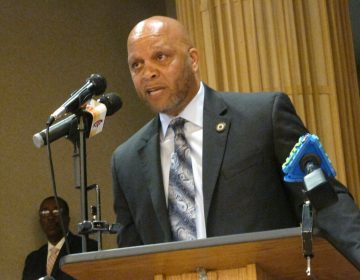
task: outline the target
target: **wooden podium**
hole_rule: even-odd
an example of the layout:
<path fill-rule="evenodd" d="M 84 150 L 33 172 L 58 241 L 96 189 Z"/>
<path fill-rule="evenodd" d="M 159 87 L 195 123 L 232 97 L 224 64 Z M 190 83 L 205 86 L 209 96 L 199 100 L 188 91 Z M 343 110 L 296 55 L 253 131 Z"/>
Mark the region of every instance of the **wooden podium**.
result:
<path fill-rule="evenodd" d="M 306 279 L 306 261 L 302 254 L 301 228 L 291 228 L 271 231 L 225 236 L 185 242 L 175 242 L 99 251 L 68 255 L 62 258 L 60 264 L 62 270 L 79 280 L 123 279 L 127 280 L 131 279 L 182 280 L 200 279 L 204 280 L 227 279 L 257 280 L 284 279 Z M 316 279 L 360 279 L 360 271 L 352 264 L 331 245 L 325 240 L 319 237 L 313 237 L 313 245 L 312 272 Z"/>

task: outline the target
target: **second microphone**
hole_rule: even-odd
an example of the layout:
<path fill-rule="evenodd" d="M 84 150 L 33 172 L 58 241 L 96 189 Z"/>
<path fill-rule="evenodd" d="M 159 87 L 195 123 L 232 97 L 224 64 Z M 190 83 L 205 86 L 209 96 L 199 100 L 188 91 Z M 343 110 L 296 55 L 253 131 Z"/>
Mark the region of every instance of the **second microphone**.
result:
<path fill-rule="evenodd" d="M 50 143 L 60 138 L 65 137 L 72 139 L 77 135 L 77 125 L 78 119 L 77 115 L 73 114 L 64 119 L 50 126 L 49 133 L 49 141 Z M 114 93 L 109 93 L 100 97 L 97 101 L 103 103 L 107 109 L 106 116 L 110 116 L 119 110 L 122 106 L 122 101 L 120 97 Z M 48 144 L 46 141 L 46 129 L 43 130 L 33 135 L 33 142 L 36 147 L 40 148 Z M 88 137 L 89 133 L 90 127 L 87 122 L 88 122 L 85 117 L 86 136 Z"/>

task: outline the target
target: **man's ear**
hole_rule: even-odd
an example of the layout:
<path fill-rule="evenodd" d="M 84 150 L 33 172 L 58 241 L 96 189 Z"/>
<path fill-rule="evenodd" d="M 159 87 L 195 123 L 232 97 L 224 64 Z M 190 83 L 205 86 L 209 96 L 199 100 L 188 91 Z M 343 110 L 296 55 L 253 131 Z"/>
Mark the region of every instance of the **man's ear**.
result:
<path fill-rule="evenodd" d="M 192 68 L 194 73 L 198 71 L 199 69 L 199 54 L 197 49 L 192 47 L 192 48 L 188 49 L 190 50 L 188 51 L 191 59 Z"/>

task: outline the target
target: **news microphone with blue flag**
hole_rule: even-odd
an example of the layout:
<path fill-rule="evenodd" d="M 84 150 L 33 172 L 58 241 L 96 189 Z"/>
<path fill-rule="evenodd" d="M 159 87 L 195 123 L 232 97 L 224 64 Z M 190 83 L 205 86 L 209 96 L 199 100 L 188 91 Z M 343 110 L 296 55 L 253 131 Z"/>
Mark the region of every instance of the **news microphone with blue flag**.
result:
<path fill-rule="evenodd" d="M 338 199 L 337 194 L 328 180 L 329 177 L 335 177 L 336 173 L 329 158 L 320 142 L 319 138 L 316 135 L 308 133 L 300 137 L 298 141 L 293 148 L 288 157 L 282 166 L 282 169 L 285 175 L 283 180 L 286 182 L 304 182 L 306 191 L 305 192 L 313 207 L 318 210 L 325 208 L 335 203 Z"/>

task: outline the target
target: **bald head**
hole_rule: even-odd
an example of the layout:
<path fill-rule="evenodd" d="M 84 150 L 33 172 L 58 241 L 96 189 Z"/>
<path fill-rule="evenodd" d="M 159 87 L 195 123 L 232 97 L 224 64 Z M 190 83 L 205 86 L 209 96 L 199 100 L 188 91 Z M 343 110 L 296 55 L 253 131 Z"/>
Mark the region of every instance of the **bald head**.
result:
<path fill-rule="evenodd" d="M 128 40 L 128 45 L 137 40 L 151 36 L 160 36 L 165 35 L 172 39 L 182 43 L 189 47 L 194 47 L 191 41 L 188 33 L 183 25 L 178 21 L 172 18 L 161 16 L 153 16 L 138 23 L 132 30 L 129 35 Z"/>

